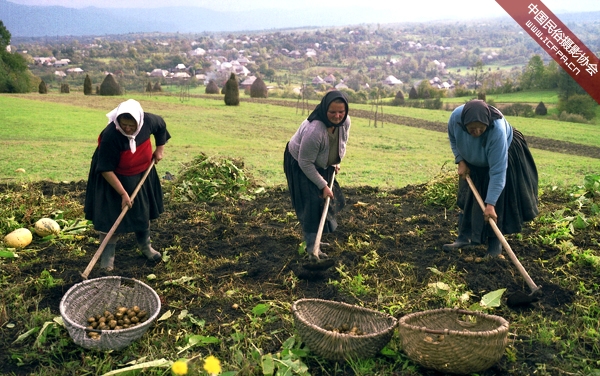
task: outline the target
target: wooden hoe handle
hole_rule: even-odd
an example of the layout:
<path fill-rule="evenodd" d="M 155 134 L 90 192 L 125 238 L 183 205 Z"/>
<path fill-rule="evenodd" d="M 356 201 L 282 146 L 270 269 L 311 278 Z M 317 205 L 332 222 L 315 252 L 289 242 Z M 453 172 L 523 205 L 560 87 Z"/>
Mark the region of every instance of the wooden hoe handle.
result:
<path fill-rule="evenodd" d="M 492 218 L 488 222 L 505 249 L 511 260 L 525 280 L 530 289 L 532 293 L 540 289 L 534 282 L 529 275 L 518 259 L 503 235 L 499 229 L 496 223 Z M 482 210 L 485 212 L 485 205 L 483 201 L 471 179 L 469 175 L 466 175 L 466 179 L 472 191 Z"/>
<path fill-rule="evenodd" d="M 318 259 L 319 259 L 318 255 L 320 250 L 320 243 L 323 232 L 326 219 L 328 211 L 330 201 L 330 197 L 328 196 L 325 201 L 325 204 L 319 225 L 318 231 L 316 236 L 315 243 L 313 250 L 313 255 Z M 329 187 L 332 191 L 336 174 L 334 169 L 331 180 Z"/>
<path fill-rule="evenodd" d="M 110 239 L 123 219 L 129 208 L 130 207 L 126 205 L 122 210 L 120 214 L 115 222 L 105 237 L 103 241 L 84 271 L 81 275 L 83 279 L 87 279 L 88 276 L 103 252 Z M 150 165 L 147 169 L 130 197 L 131 201 L 133 201 L 147 177 L 155 163 L 153 158 Z"/>

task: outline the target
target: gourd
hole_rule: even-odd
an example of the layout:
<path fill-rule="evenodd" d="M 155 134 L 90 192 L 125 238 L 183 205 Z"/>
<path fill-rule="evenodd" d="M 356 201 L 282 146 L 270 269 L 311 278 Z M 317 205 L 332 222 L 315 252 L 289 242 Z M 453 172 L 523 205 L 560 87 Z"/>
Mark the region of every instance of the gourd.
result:
<path fill-rule="evenodd" d="M 60 233 L 61 229 L 58 223 L 52 219 L 48 218 L 42 218 L 35 223 L 35 232 L 38 236 L 43 237 L 50 235 L 56 235 Z"/>
<path fill-rule="evenodd" d="M 23 248 L 29 245 L 32 241 L 32 234 L 30 230 L 26 228 L 19 228 L 6 235 L 4 238 L 4 243 L 10 248 Z"/>

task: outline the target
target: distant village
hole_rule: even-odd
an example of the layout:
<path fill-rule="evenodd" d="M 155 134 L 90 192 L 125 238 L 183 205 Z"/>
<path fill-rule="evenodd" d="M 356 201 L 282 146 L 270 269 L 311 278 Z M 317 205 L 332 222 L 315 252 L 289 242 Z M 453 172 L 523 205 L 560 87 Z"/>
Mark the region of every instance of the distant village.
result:
<path fill-rule="evenodd" d="M 463 45 L 444 45 L 439 42 L 452 38 L 441 38 L 435 43 L 425 43 L 414 39 L 403 40 L 404 32 L 395 30 L 375 33 L 366 29 L 352 28 L 326 32 L 279 33 L 233 36 L 217 39 L 206 37 L 185 39 L 181 36 L 148 37 L 140 34 L 136 39 L 119 40 L 118 36 L 100 38 L 96 37 L 91 43 L 74 43 L 70 46 L 63 42 L 60 48 L 35 44 L 12 46 L 22 54 L 27 55 L 36 74 L 55 77 L 49 81 L 73 80 L 82 75 L 112 74 L 125 80 L 143 77 L 169 85 L 185 82 L 206 86 L 212 79 L 221 87 L 231 73 L 236 75 L 241 88 L 249 88 L 258 76 L 264 79 L 270 90 L 286 85 L 299 94 L 303 88 L 310 85 L 316 89 L 332 88 L 357 91 L 379 87 L 390 91 L 405 90 L 426 84 L 450 97 L 455 89 L 472 90 L 505 87 L 509 81 L 515 86 L 526 62 L 524 57 L 509 53 L 508 46 L 469 49 Z M 51 50 L 58 53 L 52 56 L 43 56 L 34 53 Z M 174 55 L 169 59 L 155 60 L 153 55 Z M 513 38 L 521 38 L 520 31 L 512 30 Z M 147 60 L 144 64 L 132 63 L 131 60 Z M 109 63 L 96 63 L 107 59 Z"/>

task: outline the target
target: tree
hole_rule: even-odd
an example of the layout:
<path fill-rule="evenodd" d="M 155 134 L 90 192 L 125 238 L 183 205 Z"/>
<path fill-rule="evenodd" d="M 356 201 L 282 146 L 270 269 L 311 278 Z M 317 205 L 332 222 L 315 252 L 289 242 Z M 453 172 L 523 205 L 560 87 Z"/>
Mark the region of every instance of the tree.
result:
<path fill-rule="evenodd" d="M 153 91 L 153 87 L 150 81 L 148 81 L 146 88 L 146 92 L 148 92 L 149 93 Z"/>
<path fill-rule="evenodd" d="M 220 89 L 219 88 L 214 80 L 210 80 L 205 89 L 205 93 L 208 94 L 218 94 L 220 93 Z"/>
<path fill-rule="evenodd" d="M 0 19 L 0 92 L 11 93 L 23 93 L 28 92 L 32 89 L 35 89 L 35 86 L 31 87 L 32 83 L 32 76 L 27 67 L 27 63 L 24 57 L 19 54 L 14 54 L 8 51 L 6 47 L 10 45 L 11 36 L 10 32 L 6 29 L 2 21 Z"/>
<path fill-rule="evenodd" d="M 121 95 L 122 94 L 122 90 L 121 88 L 112 74 L 108 74 L 103 81 L 100 86 L 100 95 L 105 96 Z"/>
<path fill-rule="evenodd" d="M 544 63 L 540 55 L 534 55 L 529 61 L 521 77 L 521 87 L 524 89 L 538 89 L 544 87 L 543 81 L 544 77 Z"/>
<path fill-rule="evenodd" d="M 160 82 L 157 81 L 154 86 L 152 90 L 154 92 L 162 92 L 162 88 Z"/>
<path fill-rule="evenodd" d="M 596 111 L 597 103 L 587 94 L 573 94 L 567 98 L 569 99 L 563 98 L 559 99 L 558 105 L 557 107 L 560 112 L 566 111 L 568 113 L 574 114 L 578 114 L 589 120 L 593 119 L 596 115 Z"/>
<path fill-rule="evenodd" d="M 62 83 L 60 89 L 60 93 L 70 93 L 70 89 L 68 84 L 66 83 Z"/>
<path fill-rule="evenodd" d="M 267 98 L 268 94 L 268 90 L 266 85 L 263 80 L 259 77 L 257 77 L 255 81 L 253 83 L 250 88 L 250 94 L 251 98 Z"/>
<path fill-rule="evenodd" d="M 235 74 L 231 72 L 231 74 L 225 85 L 225 93 L 224 100 L 226 105 L 231 106 L 235 106 L 239 105 L 239 88 L 237 80 Z"/>
<path fill-rule="evenodd" d="M 39 85 L 38 88 L 38 93 L 41 94 L 47 94 L 48 88 L 47 90 L 47 86 L 45 82 L 45 81 L 42 80 Z"/>
<path fill-rule="evenodd" d="M 84 95 L 91 95 L 92 93 L 92 83 L 90 78 L 88 74 L 86 74 L 86 76 L 84 80 L 84 85 L 83 87 Z"/>
<path fill-rule="evenodd" d="M 475 89 L 477 89 L 481 84 L 485 76 L 485 73 L 483 73 L 483 61 L 479 58 L 474 65 L 473 68 L 473 81 Z"/>
<path fill-rule="evenodd" d="M 560 100 L 567 100 L 573 95 L 582 95 L 586 93 L 576 81 L 561 67 L 558 74 L 558 95 Z"/>
<path fill-rule="evenodd" d="M 6 47 L 10 45 L 11 38 L 11 34 L 10 33 L 6 28 L 1 20 L 0 21 L 0 49 L 5 52 L 6 48 Z"/>

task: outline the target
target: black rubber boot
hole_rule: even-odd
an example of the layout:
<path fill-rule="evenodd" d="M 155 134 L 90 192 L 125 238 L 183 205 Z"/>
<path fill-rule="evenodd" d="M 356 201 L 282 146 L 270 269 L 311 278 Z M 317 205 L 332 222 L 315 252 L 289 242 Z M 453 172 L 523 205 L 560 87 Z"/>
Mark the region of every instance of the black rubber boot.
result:
<path fill-rule="evenodd" d="M 496 257 L 501 255 L 502 251 L 502 245 L 500 241 L 497 237 L 489 237 L 488 240 L 488 247 L 487 254 L 492 257 Z"/>
<path fill-rule="evenodd" d="M 100 263 L 100 267 L 108 271 L 112 271 L 114 268 L 114 264 L 116 244 L 119 236 L 115 234 L 113 234 L 106 245 L 101 256 Z M 106 237 L 107 233 L 101 232 L 99 238 L 101 244 Z"/>
<path fill-rule="evenodd" d="M 459 230 L 459 234 L 456 240 L 452 243 L 443 245 L 443 250 L 446 251 L 450 251 L 470 246 L 471 245 L 471 241 L 467 235 L 460 232 L 462 222 L 463 218 L 463 213 L 459 213 L 458 226 Z"/>
<path fill-rule="evenodd" d="M 154 261 L 159 261 L 163 258 L 160 253 L 152 248 L 151 243 L 150 234 L 150 230 L 145 230 L 147 231 L 135 232 L 138 245 L 140 250 L 149 260 Z"/>

